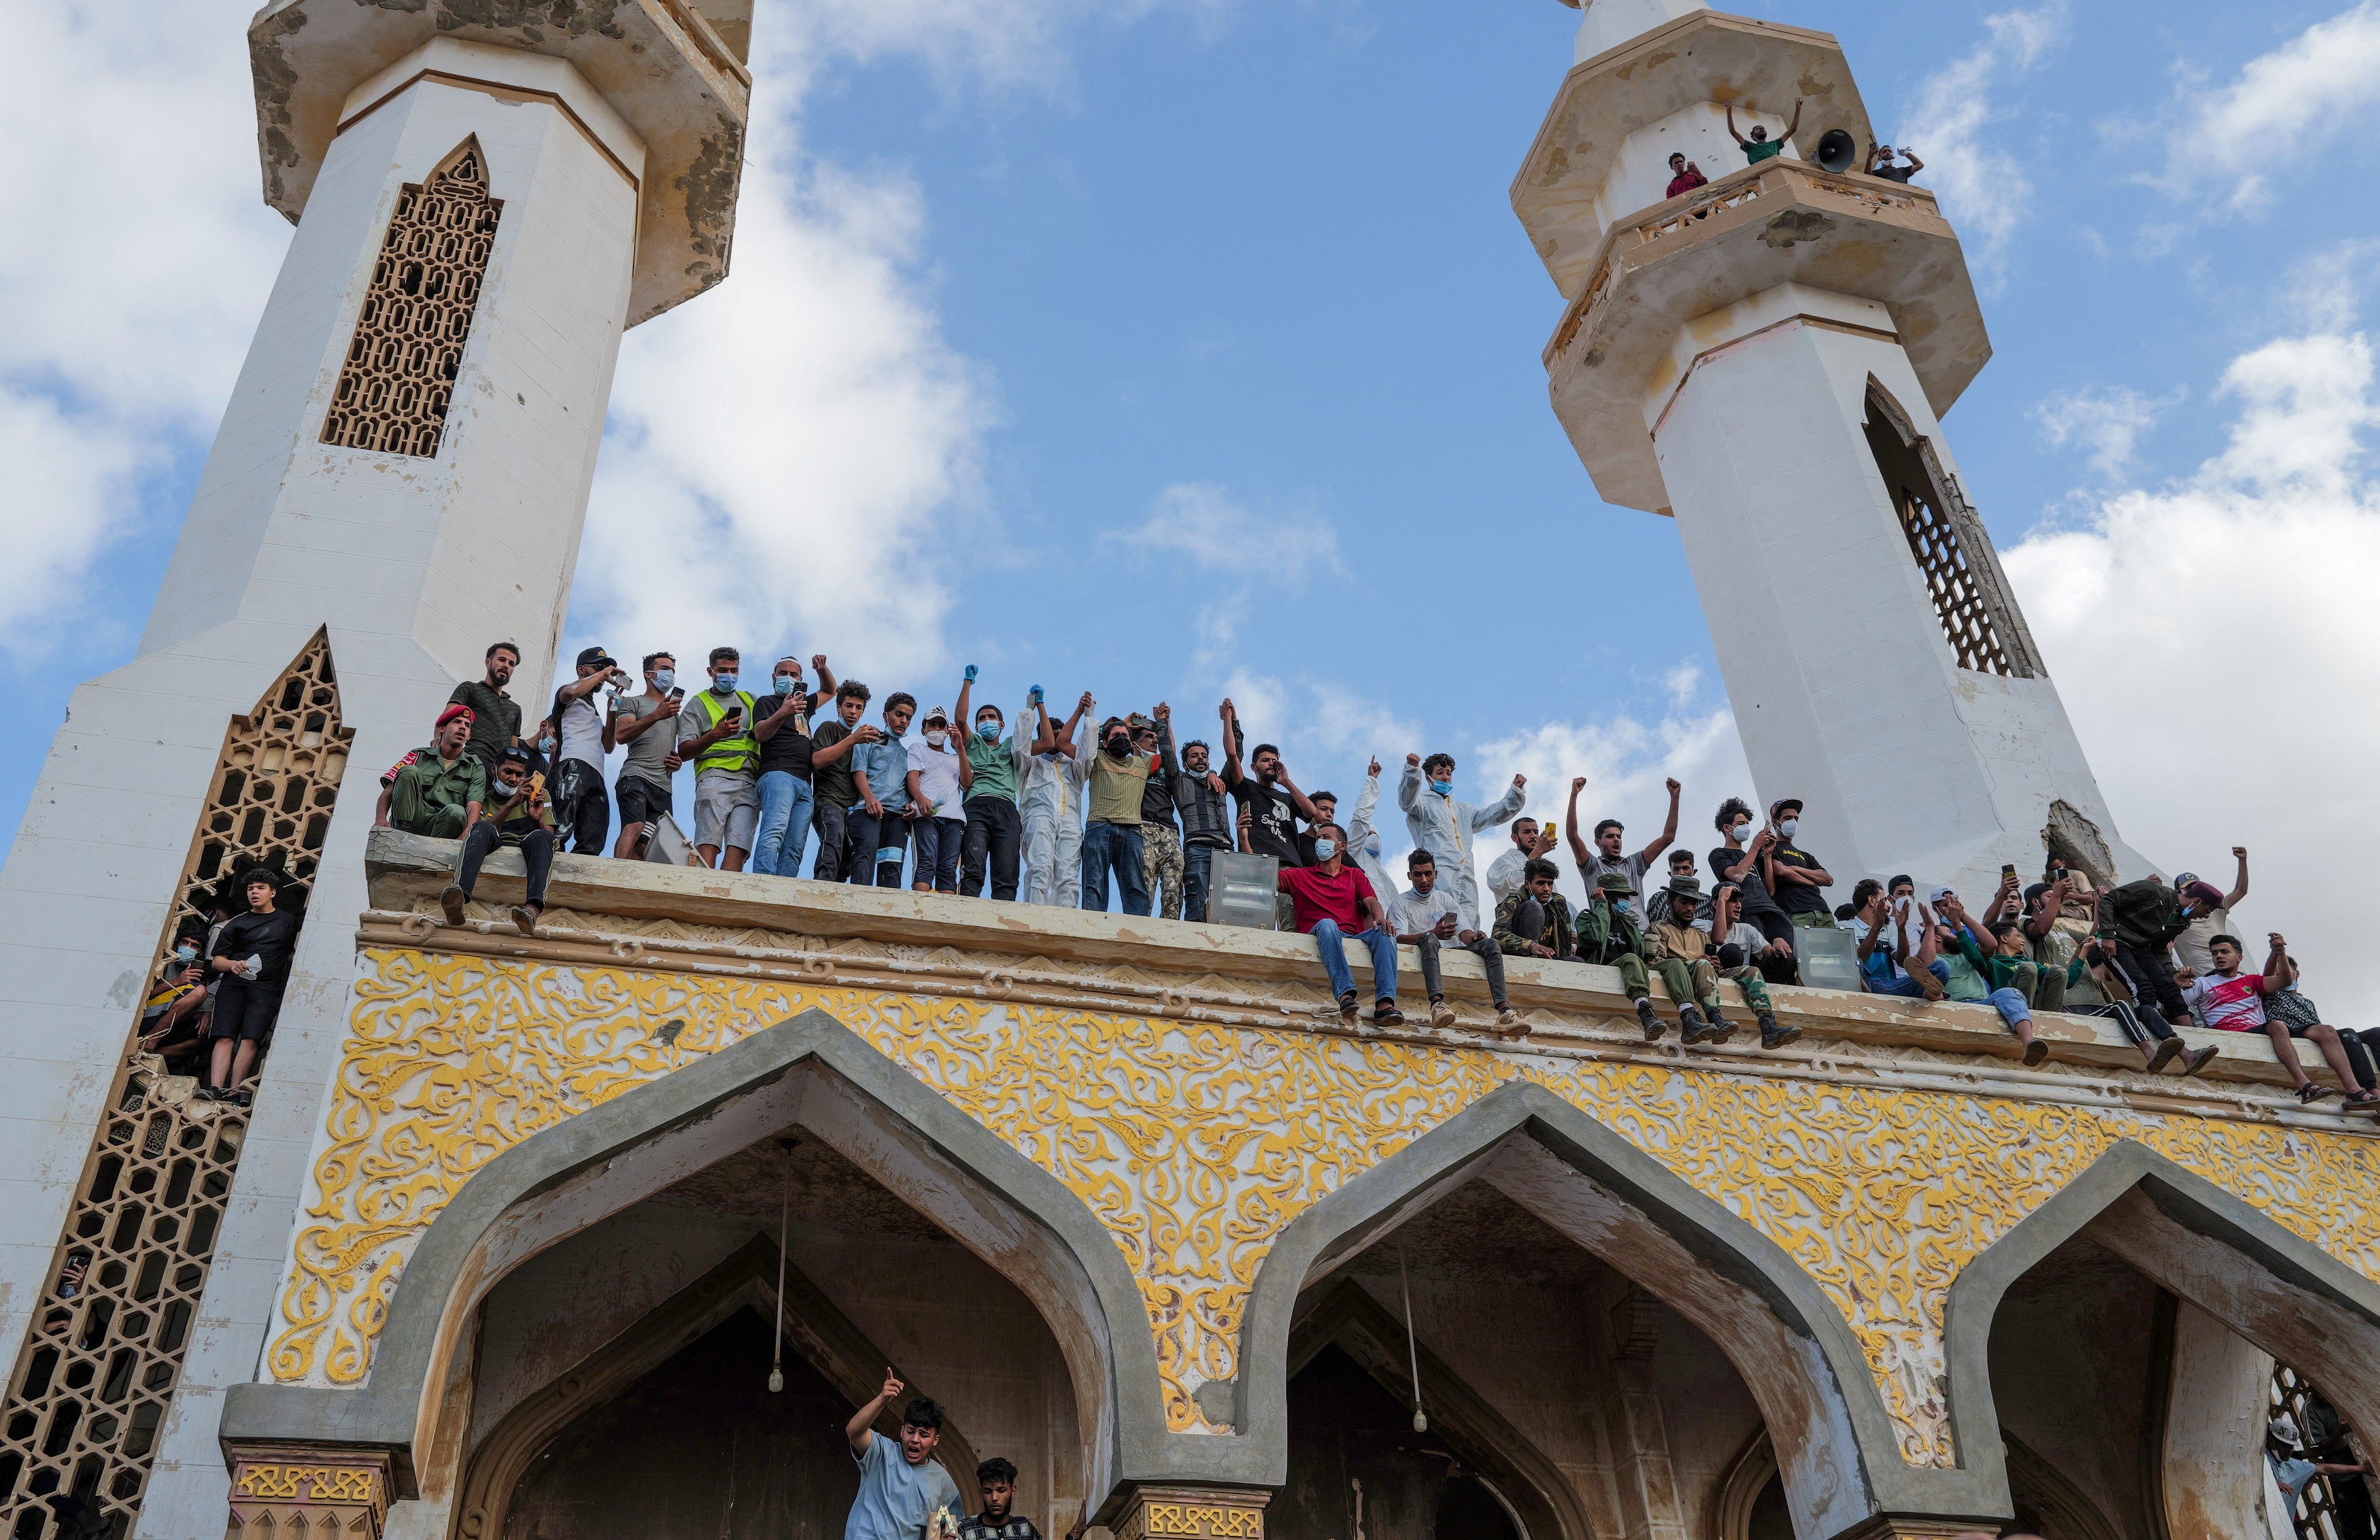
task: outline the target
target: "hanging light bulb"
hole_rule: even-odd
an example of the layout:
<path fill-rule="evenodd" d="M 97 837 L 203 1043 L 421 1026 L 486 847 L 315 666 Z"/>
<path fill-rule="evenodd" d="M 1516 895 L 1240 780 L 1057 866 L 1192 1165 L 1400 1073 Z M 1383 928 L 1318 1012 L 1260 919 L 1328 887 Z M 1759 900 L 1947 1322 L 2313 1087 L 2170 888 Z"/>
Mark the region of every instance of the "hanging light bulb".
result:
<path fill-rule="evenodd" d="M 784 1283 L 789 1236 L 790 1199 L 793 1176 L 792 1153 L 798 1141 L 789 1137 L 776 1141 L 785 1155 L 784 1182 L 781 1207 L 780 1255 L 774 1306 L 775 1328 L 771 1367 L 767 1387 L 771 1393 L 783 1392 L 785 1381 L 782 1367 L 782 1347 L 784 1310 Z"/>
<path fill-rule="evenodd" d="M 1428 1422 L 1422 1405 L 1418 1377 L 1417 1347 L 1414 1332 L 1409 1284 L 1404 1255 L 1400 1247 L 1399 1255 L 1401 1287 L 1407 1329 L 1414 1397 L 1413 1430 L 1418 1434 L 1427 1432 Z"/>

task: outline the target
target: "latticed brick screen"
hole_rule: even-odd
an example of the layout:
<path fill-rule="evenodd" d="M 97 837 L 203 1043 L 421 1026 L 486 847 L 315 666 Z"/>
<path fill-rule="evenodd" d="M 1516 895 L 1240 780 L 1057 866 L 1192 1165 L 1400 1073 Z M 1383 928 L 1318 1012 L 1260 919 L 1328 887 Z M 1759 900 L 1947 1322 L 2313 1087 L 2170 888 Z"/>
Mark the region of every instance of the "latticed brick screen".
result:
<path fill-rule="evenodd" d="M 155 1075 L 119 1073 L 0 1409 L 0 1529 L 12 1540 L 127 1534 L 140 1508 L 164 1415 L 179 1376 L 246 1132 L 246 1114 L 229 1103 L 191 1103 L 169 1095 Z M 353 733 L 342 726 L 327 638 L 320 632 L 248 717 L 232 720 L 154 964 L 180 933 L 206 924 L 215 894 L 247 867 L 267 866 L 284 877 L 282 905 L 301 906 L 314 875 Z"/>
<path fill-rule="evenodd" d="M 471 139 L 422 184 L 403 187 L 377 261 L 325 423 L 323 443 L 422 457 L 437 454 L 503 204 L 488 196 L 485 159 Z"/>
<path fill-rule="evenodd" d="M 1990 607 L 1980 589 L 1957 532 L 1942 510 L 1908 489 L 1902 489 L 1899 513 L 1909 543 L 1925 578 L 1942 628 L 1962 668 L 2009 676 L 2016 672 L 1998 635 Z"/>
<path fill-rule="evenodd" d="M 2271 1384 L 2269 1399 L 2271 1413 L 2287 1413 L 2304 1442 L 2303 1451 L 2307 1459 L 2319 1458 L 2313 1440 L 2328 1426 L 2336 1426 L 2336 1413 L 2311 1383 L 2294 1368 L 2277 1364 Z M 2331 1477 L 2318 1474 L 2309 1481 L 2289 1518 L 2301 1540 L 2343 1540 Z"/>

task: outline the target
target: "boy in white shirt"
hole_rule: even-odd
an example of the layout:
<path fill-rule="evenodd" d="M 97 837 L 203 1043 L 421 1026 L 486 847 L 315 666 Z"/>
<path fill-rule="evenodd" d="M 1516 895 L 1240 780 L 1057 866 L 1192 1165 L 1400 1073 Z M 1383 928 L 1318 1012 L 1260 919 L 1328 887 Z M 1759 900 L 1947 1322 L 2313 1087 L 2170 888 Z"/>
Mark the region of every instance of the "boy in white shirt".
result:
<path fill-rule="evenodd" d="M 921 722 L 923 742 L 908 748 L 908 785 L 916 815 L 911 826 L 916 854 L 912 871 L 914 891 L 957 893 L 960 857 L 966 827 L 960 778 L 958 748 L 951 743 L 949 712 L 938 705 L 929 709 Z"/>
<path fill-rule="evenodd" d="M 1433 1025 L 1442 1028 L 1454 1025 L 1455 1013 L 1444 1001 L 1439 964 L 1440 943 L 1451 943 L 1481 958 L 1498 1015 L 1496 1030 L 1511 1036 L 1524 1035 L 1529 1028 L 1510 1006 L 1501 953 L 1490 936 L 1463 926 L 1459 902 L 1451 891 L 1437 888 L 1438 871 L 1434 856 L 1427 850 L 1416 849 L 1408 857 L 1409 877 L 1415 886 L 1395 899 L 1388 911 L 1389 927 L 1400 942 L 1416 947 L 1431 1009 Z"/>

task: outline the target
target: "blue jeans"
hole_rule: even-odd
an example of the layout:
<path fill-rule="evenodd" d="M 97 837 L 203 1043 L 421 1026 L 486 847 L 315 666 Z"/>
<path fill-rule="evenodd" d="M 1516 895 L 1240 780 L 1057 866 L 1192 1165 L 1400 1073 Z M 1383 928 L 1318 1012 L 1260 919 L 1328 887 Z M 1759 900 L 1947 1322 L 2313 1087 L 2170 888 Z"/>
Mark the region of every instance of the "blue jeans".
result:
<path fill-rule="evenodd" d="M 1336 922 L 1327 918 L 1318 922 L 1310 933 L 1330 978 L 1335 998 L 1343 1000 L 1354 992 L 1355 986 L 1345 956 L 1343 934 Z M 1392 1002 L 1395 998 L 1398 947 L 1394 935 L 1375 927 L 1357 933 L 1354 939 L 1367 947 L 1373 966 L 1376 998 Z"/>
<path fill-rule="evenodd" d="M 813 811 L 813 783 L 788 771 L 770 771 L 759 777 L 760 809 L 756 843 L 749 869 L 761 874 L 792 877 L 799 875 L 799 864 L 807 844 Z"/>
<path fill-rule="evenodd" d="M 1186 920 L 1202 922 L 1207 920 L 1211 889 L 1211 862 L 1216 847 L 1188 843 L 1184 848 L 1184 893 L 1183 917 Z"/>
<path fill-rule="evenodd" d="M 2030 1022 L 2030 1008 L 2024 994 L 2011 986 L 1993 990 L 1986 1000 L 2001 1015 L 2005 1024 L 2012 1028 L 2021 1023 Z"/>
<path fill-rule="evenodd" d="M 1881 984 L 1872 976 L 1863 974 L 1863 983 L 1867 992 L 1910 998 L 1924 998 L 1924 989 L 1914 977 L 1901 977 Z M 1949 976 L 1949 965 L 1938 959 L 1928 966 L 1935 977 L 1947 988 Z M 2012 990 L 2000 992 L 2014 994 Z"/>
<path fill-rule="evenodd" d="M 1095 820 L 1087 824 L 1082 840 L 1080 908 L 1102 912 L 1107 909 L 1109 871 L 1112 869 L 1121 891 L 1123 914 L 1146 917 L 1151 914 L 1151 897 L 1148 889 L 1140 831 L 1138 827 Z"/>

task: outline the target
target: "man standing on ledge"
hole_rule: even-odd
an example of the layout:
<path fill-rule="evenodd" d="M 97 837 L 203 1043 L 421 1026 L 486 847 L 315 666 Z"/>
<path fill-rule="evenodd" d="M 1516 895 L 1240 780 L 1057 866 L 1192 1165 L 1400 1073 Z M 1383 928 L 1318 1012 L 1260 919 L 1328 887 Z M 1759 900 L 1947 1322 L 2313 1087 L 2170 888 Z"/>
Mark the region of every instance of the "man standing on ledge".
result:
<path fill-rule="evenodd" d="M 897 1440 L 876 1434 L 871 1425 L 878 1414 L 905 1389 L 904 1383 L 888 1369 L 881 1391 L 856 1413 L 846 1426 L 846 1439 L 860 1468 L 860 1483 L 847 1519 L 844 1540 L 945 1540 L 928 1529 L 939 1515 L 948 1514 L 953 1538 L 961 1511 L 960 1495 L 951 1475 L 932 1456 L 940 1437 L 943 1411 L 932 1399 L 920 1396 L 908 1402 Z"/>

